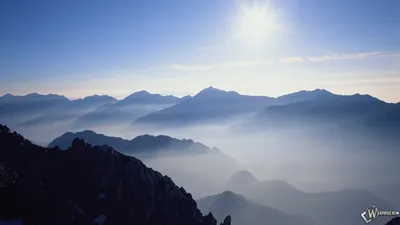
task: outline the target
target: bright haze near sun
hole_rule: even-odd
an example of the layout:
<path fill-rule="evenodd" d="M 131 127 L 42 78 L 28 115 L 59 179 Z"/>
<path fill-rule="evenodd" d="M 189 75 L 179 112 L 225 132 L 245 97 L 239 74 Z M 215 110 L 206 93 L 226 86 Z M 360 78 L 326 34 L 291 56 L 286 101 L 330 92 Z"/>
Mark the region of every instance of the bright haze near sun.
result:
<path fill-rule="evenodd" d="M 268 43 L 268 39 L 272 37 L 276 31 L 280 29 L 278 17 L 277 12 L 273 10 L 272 6 L 267 2 L 254 2 L 245 4 L 247 3 L 240 4 L 239 8 L 239 12 L 237 16 L 237 26 L 236 37 L 242 40 L 245 45 L 256 47 L 260 47 L 266 43 Z"/>

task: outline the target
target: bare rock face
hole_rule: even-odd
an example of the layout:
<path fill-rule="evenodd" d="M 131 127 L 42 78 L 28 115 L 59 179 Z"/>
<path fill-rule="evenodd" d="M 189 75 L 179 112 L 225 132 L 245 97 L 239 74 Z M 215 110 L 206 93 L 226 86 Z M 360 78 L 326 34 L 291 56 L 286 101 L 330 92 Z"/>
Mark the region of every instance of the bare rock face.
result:
<path fill-rule="evenodd" d="M 182 188 L 178 188 L 171 179 L 147 167 L 138 159 L 126 156 L 107 146 L 92 146 L 81 139 L 75 139 L 69 149 L 65 151 L 56 148 L 44 148 L 33 144 L 16 133 L 12 133 L 7 127 L 0 125 L 0 221 L 20 221 L 25 225 L 39 224 L 43 225 L 66 224 L 102 224 L 123 225 L 127 224 L 144 225 L 216 225 L 216 219 L 210 214 L 203 217 L 191 195 Z M 221 225 L 230 225 L 230 217 L 227 217 Z"/>

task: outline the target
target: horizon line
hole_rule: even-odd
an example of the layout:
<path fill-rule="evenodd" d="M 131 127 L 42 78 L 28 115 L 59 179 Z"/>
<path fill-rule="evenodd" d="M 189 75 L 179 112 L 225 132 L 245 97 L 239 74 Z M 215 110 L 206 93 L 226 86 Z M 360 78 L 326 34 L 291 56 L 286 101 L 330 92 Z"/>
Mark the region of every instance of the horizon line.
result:
<path fill-rule="evenodd" d="M 146 92 L 152 95 L 170 96 L 179 98 L 180 99 L 188 96 L 193 97 L 202 91 L 211 88 L 226 92 L 235 92 L 241 95 L 254 96 L 259 96 L 271 98 L 278 98 L 287 95 L 298 93 L 304 91 L 308 92 L 319 91 L 326 91 L 335 95 L 345 96 L 362 95 L 367 95 L 380 100 L 381 101 L 388 103 L 392 103 L 396 104 L 400 103 L 400 100 L 396 102 L 391 102 L 383 100 L 370 94 L 364 93 L 360 93 L 358 92 L 350 94 L 344 94 L 336 93 L 324 88 L 308 89 L 304 89 L 291 92 L 287 93 L 277 96 L 274 97 L 266 95 L 248 94 L 242 94 L 234 90 L 226 90 L 217 88 L 213 86 L 208 86 L 210 87 L 204 88 L 200 91 L 199 92 L 187 95 L 183 95 L 179 96 L 180 95 L 167 94 L 151 92 L 144 89 L 142 89 L 139 91 L 135 91 L 130 94 L 129 94 L 124 97 L 120 97 L 120 98 L 104 93 L 96 93 L 89 95 L 83 96 L 79 98 L 71 98 L 65 95 L 56 93 L 46 93 L 34 92 L 28 93 L 24 95 L 14 94 L 10 93 L 6 93 L 0 96 L 0 98 L 10 95 L 16 97 L 23 97 L 34 94 L 45 96 L 51 95 L 55 95 L 64 97 L 71 101 L 80 100 L 81 98 L 81 100 L 87 97 L 94 96 L 105 96 L 114 98 L 119 101 L 120 101 L 133 94 L 142 92 Z"/>

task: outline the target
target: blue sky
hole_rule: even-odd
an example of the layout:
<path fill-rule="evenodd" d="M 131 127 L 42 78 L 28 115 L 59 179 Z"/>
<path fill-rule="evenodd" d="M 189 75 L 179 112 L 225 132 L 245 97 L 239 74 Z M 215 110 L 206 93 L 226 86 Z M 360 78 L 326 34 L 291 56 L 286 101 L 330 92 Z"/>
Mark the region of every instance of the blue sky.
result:
<path fill-rule="evenodd" d="M 0 93 L 26 94 L 32 92 L 64 94 L 72 99 L 92 94 L 108 94 L 121 98 L 135 91 L 145 89 L 156 93 L 182 95 L 193 94 L 210 85 L 247 94 L 275 96 L 304 89 L 325 88 L 337 93 L 350 94 L 358 92 L 371 94 L 387 101 L 396 102 L 400 101 L 400 7 L 400 0 L 340 0 L 332 1 L 310 0 L 271 0 L 267 1 L 237 0 L 184 0 L 84 1 L 70 0 L 6 1 L 0 2 Z"/>

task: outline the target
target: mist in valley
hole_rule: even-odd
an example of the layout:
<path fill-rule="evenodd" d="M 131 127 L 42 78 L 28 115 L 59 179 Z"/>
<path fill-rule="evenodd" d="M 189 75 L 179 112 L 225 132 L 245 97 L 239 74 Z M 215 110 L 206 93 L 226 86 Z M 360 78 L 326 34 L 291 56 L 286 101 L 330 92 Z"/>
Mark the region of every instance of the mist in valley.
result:
<path fill-rule="evenodd" d="M 190 139 L 210 147 L 211 151 L 203 154 L 184 154 L 161 150 L 154 154 L 130 154 L 140 159 L 148 166 L 172 178 L 176 185 L 183 187 L 201 202 L 203 197 L 218 195 L 231 190 L 235 195 L 227 195 L 235 198 L 239 195 L 245 197 L 246 204 L 240 203 L 241 207 L 248 204 L 251 209 L 256 206 L 269 207 L 291 215 L 299 215 L 320 221 L 324 218 L 331 218 L 333 225 L 342 219 L 332 220 L 334 211 L 327 213 L 322 217 L 292 208 L 306 201 L 314 201 L 315 208 L 306 208 L 311 211 L 317 208 L 345 208 L 349 210 L 346 221 L 358 221 L 362 224 L 359 214 L 370 204 L 383 205 L 379 207 L 389 207 L 394 210 L 400 207 L 397 195 L 400 185 L 400 181 L 397 176 L 400 167 L 398 163 L 399 153 L 384 146 L 394 146 L 390 143 L 382 143 L 367 137 L 367 134 L 359 134 L 353 139 L 326 134 L 324 130 L 310 132 L 309 128 L 283 129 L 255 131 L 231 129 L 236 124 L 241 124 L 243 120 L 232 120 L 228 123 L 224 122 L 211 124 L 170 128 L 143 127 L 139 129 L 133 125 L 97 126 L 89 128 L 97 133 L 129 140 L 143 134 L 158 135 L 165 135 L 179 139 Z M 53 139 L 68 131 L 83 131 L 78 129 L 74 130 L 54 124 L 43 126 L 31 126 L 21 132 L 35 142 L 49 143 Z M 232 178 L 246 171 L 260 183 L 254 184 L 246 178 L 238 183 L 232 182 Z M 203 211 L 212 210 L 219 210 L 205 207 Z M 241 212 L 246 209 L 235 208 Z M 224 194 L 221 199 L 227 198 Z M 222 202 L 224 206 L 229 203 Z M 350 204 L 352 202 L 360 204 Z"/>

